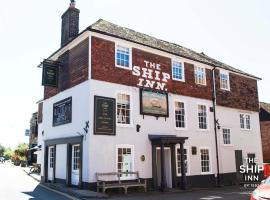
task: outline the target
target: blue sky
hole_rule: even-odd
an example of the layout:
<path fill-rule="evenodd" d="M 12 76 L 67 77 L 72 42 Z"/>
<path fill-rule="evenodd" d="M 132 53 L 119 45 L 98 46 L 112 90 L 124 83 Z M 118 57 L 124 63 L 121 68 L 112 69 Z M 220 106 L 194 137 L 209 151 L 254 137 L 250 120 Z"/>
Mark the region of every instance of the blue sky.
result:
<path fill-rule="evenodd" d="M 261 101 L 270 102 L 270 97 L 268 93 L 270 82 L 269 67 L 270 45 L 270 1 L 266 0 L 170 0 L 163 1 L 159 0 L 138 0 L 134 1 L 120 0 L 77 0 L 77 7 L 81 10 L 80 19 L 80 31 L 81 31 L 100 18 L 168 41 L 173 42 L 210 56 L 237 68 L 263 78 L 259 83 L 259 97 Z M 10 0 L 6 1 L 0 0 L 2 8 L 0 14 L 0 54 L 1 58 L 0 71 L 0 89 L 1 93 L 0 104 L 0 143 L 13 147 L 20 142 L 27 141 L 27 137 L 24 137 L 24 131 L 29 125 L 31 114 L 37 110 L 36 102 L 42 98 L 43 90 L 41 86 L 41 70 L 36 67 L 42 60 L 59 48 L 60 44 L 61 16 L 69 4 L 69 0 L 30 0 L 26 1 Z"/>

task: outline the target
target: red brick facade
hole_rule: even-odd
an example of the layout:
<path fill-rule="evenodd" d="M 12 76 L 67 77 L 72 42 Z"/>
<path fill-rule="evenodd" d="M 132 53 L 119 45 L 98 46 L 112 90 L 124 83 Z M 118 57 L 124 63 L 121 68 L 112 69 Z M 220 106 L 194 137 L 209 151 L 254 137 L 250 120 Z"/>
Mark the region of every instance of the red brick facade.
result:
<path fill-rule="evenodd" d="M 270 162 L 270 121 L 262 121 L 260 122 L 261 130 L 262 144 L 263 154 L 263 158 L 264 162 Z"/>
<path fill-rule="evenodd" d="M 132 86 L 137 86 L 138 82 L 138 77 L 133 75 L 131 70 L 115 67 L 115 43 L 110 41 L 95 37 L 92 37 L 92 79 L 93 79 Z M 257 81 L 253 79 L 230 73 L 230 83 L 231 91 L 225 91 L 220 89 L 219 78 L 219 72 L 217 69 L 216 72 L 217 103 L 217 104 L 223 106 L 245 110 L 258 111 L 259 107 L 257 87 Z M 207 86 L 199 85 L 195 83 L 194 72 L 194 65 L 189 63 L 184 63 L 185 69 L 185 82 L 171 80 L 168 80 L 167 86 L 168 92 L 187 96 L 211 100 L 212 98 L 212 79 L 211 70 L 206 69 L 206 74 Z M 144 60 L 160 64 L 162 71 L 171 74 L 171 58 L 157 55 L 134 48 L 132 50 L 132 66 L 145 66 Z"/>
<path fill-rule="evenodd" d="M 60 56 L 58 60 L 62 63 L 62 66 L 60 66 L 59 73 L 59 77 L 58 88 L 48 87 L 44 87 L 44 99 L 46 99 L 55 95 L 59 92 L 63 91 L 74 86 L 79 84 L 87 80 L 88 80 L 89 64 L 89 39 L 87 38 L 72 49 L 66 52 Z"/>

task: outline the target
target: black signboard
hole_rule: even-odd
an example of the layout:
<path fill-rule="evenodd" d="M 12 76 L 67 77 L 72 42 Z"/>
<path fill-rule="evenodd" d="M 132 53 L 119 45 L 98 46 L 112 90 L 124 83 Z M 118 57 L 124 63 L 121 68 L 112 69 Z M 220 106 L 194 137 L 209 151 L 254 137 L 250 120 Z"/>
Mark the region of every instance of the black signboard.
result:
<path fill-rule="evenodd" d="M 109 98 L 105 97 L 95 96 L 94 99 L 94 134 L 99 135 L 115 135 L 116 133 L 116 115 L 115 111 L 116 111 L 115 99 L 113 98 Z"/>
<path fill-rule="evenodd" d="M 53 104 L 53 126 L 58 126 L 64 124 L 71 123 L 72 119 L 72 97 L 70 97 L 60 101 Z"/>
<path fill-rule="evenodd" d="M 59 63 L 57 62 L 48 61 L 44 61 L 43 64 L 42 84 L 42 86 L 58 87 L 58 85 Z"/>
<path fill-rule="evenodd" d="M 153 91 L 151 90 L 141 89 L 140 92 L 140 114 L 145 115 L 147 115 L 159 117 L 167 117 L 169 116 L 168 99 L 168 94 L 166 93 Z"/>

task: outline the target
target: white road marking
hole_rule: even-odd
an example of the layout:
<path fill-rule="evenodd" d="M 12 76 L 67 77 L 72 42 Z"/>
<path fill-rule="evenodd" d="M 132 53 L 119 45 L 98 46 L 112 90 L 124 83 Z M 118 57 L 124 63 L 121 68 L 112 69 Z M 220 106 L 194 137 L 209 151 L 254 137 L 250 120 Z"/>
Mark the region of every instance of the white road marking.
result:
<path fill-rule="evenodd" d="M 206 200 L 212 200 L 217 199 L 221 199 L 224 197 L 216 196 L 208 196 L 206 197 L 201 198 L 199 199 Z"/>

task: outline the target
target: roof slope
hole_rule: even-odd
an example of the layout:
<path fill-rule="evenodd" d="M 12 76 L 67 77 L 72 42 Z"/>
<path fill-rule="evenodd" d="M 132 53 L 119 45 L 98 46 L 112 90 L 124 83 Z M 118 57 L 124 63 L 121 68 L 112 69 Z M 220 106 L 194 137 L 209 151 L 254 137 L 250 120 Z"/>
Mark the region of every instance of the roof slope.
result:
<path fill-rule="evenodd" d="M 222 68 L 231 71 L 245 75 L 254 78 L 261 79 L 257 77 L 223 63 L 212 58 L 202 53 L 198 53 L 192 50 L 182 46 L 162 40 L 156 38 L 142 33 L 137 32 L 131 29 L 125 28 L 109 22 L 102 19 L 100 19 L 96 22 L 87 28 L 88 30 L 101 33 L 120 38 L 140 44 L 147 46 L 167 52 L 176 55 L 197 61 L 205 64 Z"/>
<path fill-rule="evenodd" d="M 260 102 L 260 108 L 261 108 L 268 112 L 269 114 L 270 112 L 270 104 L 262 102 Z"/>

